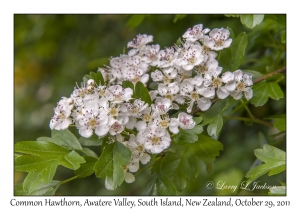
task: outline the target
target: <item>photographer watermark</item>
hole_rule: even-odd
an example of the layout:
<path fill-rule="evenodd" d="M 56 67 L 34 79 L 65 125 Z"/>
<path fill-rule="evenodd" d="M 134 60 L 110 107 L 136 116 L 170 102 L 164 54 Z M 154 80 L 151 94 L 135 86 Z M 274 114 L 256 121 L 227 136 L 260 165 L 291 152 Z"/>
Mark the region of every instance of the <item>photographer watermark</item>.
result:
<path fill-rule="evenodd" d="M 211 189 L 224 190 L 228 190 L 232 192 L 232 193 L 239 189 L 250 191 L 259 190 L 267 190 L 274 189 L 279 186 L 273 186 L 266 183 L 261 183 L 260 181 L 249 183 L 246 182 L 248 181 L 244 181 L 239 185 L 231 185 L 229 184 L 225 181 L 217 181 L 219 182 L 208 181 L 206 184 L 206 189 Z"/>

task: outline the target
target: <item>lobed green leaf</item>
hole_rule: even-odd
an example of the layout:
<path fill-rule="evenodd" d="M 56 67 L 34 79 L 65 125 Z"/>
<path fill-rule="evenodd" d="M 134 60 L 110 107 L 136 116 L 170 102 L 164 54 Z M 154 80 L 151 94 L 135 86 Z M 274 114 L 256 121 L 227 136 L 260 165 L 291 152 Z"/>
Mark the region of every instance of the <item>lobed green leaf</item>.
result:
<path fill-rule="evenodd" d="M 270 98 L 275 99 L 273 100 L 278 100 L 284 97 L 284 96 L 283 92 L 277 82 L 260 82 L 260 83 L 253 85 L 252 90 L 253 88 L 253 97 L 250 101 L 250 103 L 257 107 L 259 106 L 263 106 L 268 100 Z"/>
<path fill-rule="evenodd" d="M 257 158 L 265 163 L 265 164 L 260 165 L 253 168 L 246 174 L 246 177 L 249 178 L 247 182 L 249 183 L 261 176 L 269 172 L 268 176 L 271 176 L 279 173 L 285 170 L 286 168 L 286 153 L 283 151 L 275 147 L 265 144 L 262 149 L 258 149 L 254 150 L 254 153 Z"/>
<path fill-rule="evenodd" d="M 83 158 L 85 159 L 85 163 L 81 165 L 79 169 L 75 170 L 75 175 L 79 176 L 78 177 L 78 178 L 82 178 L 87 177 L 94 173 L 94 168 L 97 161 L 97 159 L 92 157 L 86 156 Z"/>
<path fill-rule="evenodd" d="M 168 176 L 162 172 L 157 172 L 153 174 L 152 174 L 148 180 L 143 191 L 143 195 L 157 195 L 161 196 L 161 195 L 165 196 L 172 195 L 176 195 L 177 192 L 174 184 Z"/>
<path fill-rule="evenodd" d="M 114 142 L 114 143 L 107 145 L 104 149 L 100 157 L 96 163 L 94 167 L 95 172 L 97 177 L 100 178 L 105 178 L 105 185 L 106 189 L 111 190 L 117 189 L 116 188 L 116 187 L 121 185 L 124 180 L 124 174 L 123 167 L 127 165 L 131 159 L 131 151 L 121 143 L 119 142 Z"/>

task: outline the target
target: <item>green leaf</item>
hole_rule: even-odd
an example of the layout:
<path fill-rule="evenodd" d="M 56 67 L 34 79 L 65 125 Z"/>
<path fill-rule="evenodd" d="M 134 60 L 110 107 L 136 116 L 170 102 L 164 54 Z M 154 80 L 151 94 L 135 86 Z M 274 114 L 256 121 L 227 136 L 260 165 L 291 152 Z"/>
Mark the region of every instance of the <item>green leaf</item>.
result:
<path fill-rule="evenodd" d="M 131 88 L 134 92 L 134 84 L 130 81 L 123 81 L 122 83 L 122 87 L 125 88 Z"/>
<path fill-rule="evenodd" d="M 207 128 L 207 131 L 210 136 L 216 136 L 217 138 L 217 134 L 220 132 L 223 125 L 223 117 L 221 115 L 217 115 L 219 116 L 209 124 Z"/>
<path fill-rule="evenodd" d="M 67 129 L 63 130 L 53 130 L 52 129 L 51 138 L 47 137 L 43 137 L 36 139 L 39 141 L 46 141 L 51 142 L 55 144 L 65 148 L 69 150 L 81 150 L 82 148 L 80 143 L 76 137 L 72 132 Z"/>
<path fill-rule="evenodd" d="M 228 48 L 223 49 L 219 54 L 218 60 L 220 65 L 221 66 L 222 66 L 224 70 L 234 71 L 238 69 L 242 63 L 247 45 L 248 44 L 248 40 L 247 36 L 245 32 L 242 32 L 244 33 L 240 33 L 235 39 L 233 39 L 231 46 Z"/>
<path fill-rule="evenodd" d="M 152 100 L 149 94 L 148 90 L 144 85 L 143 83 L 139 81 L 139 82 L 136 83 L 135 88 L 135 92 L 134 90 L 135 96 L 135 98 L 140 99 L 146 103 L 148 103 L 149 107 L 152 103 Z"/>
<path fill-rule="evenodd" d="M 267 118 L 265 119 L 274 119 L 275 121 L 275 123 L 273 125 L 275 128 L 281 131 L 286 131 L 286 114 L 282 114 L 278 115 L 274 115 Z"/>
<path fill-rule="evenodd" d="M 168 176 L 166 175 L 162 172 L 156 172 L 150 177 L 145 186 L 143 193 L 143 195 L 165 195 L 163 196 L 172 195 L 176 195 L 176 190 L 175 186 Z"/>
<path fill-rule="evenodd" d="M 23 184 L 21 183 L 15 186 L 14 195 L 17 196 L 23 195 L 34 196 L 32 195 L 39 196 L 43 195 L 46 196 L 54 196 L 56 191 L 60 185 L 61 181 L 57 181 L 53 180 L 48 184 L 43 184 L 43 183 L 39 185 L 36 189 L 29 193 L 26 193 L 23 188 Z"/>
<path fill-rule="evenodd" d="M 195 122 L 197 126 L 203 119 L 201 116 L 199 117 L 194 117 L 193 119 Z"/>
<path fill-rule="evenodd" d="M 286 186 L 274 186 L 271 188 L 270 189 L 268 193 L 268 195 L 273 196 L 285 196 L 286 194 Z"/>
<path fill-rule="evenodd" d="M 197 141 L 198 140 L 198 136 L 195 134 L 191 132 L 189 131 L 191 130 L 181 130 L 179 133 L 174 136 L 174 142 L 178 144 L 191 143 L 193 143 Z"/>
<path fill-rule="evenodd" d="M 93 79 L 97 85 L 104 85 L 105 83 L 101 72 L 99 71 L 96 72 L 98 73 L 92 72 L 91 71 L 89 75 L 85 75 L 83 79 L 86 83 L 89 79 Z"/>
<path fill-rule="evenodd" d="M 263 76 L 264 75 L 260 72 L 253 70 L 243 70 L 244 73 L 251 75 L 253 80 L 257 79 L 258 78 Z"/>
<path fill-rule="evenodd" d="M 98 159 L 98 155 L 92 150 L 88 148 L 85 147 L 80 151 L 87 155 L 91 157 L 93 157 L 97 159 Z"/>
<path fill-rule="evenodd" d="M 77 153 L 78 152 L 72 151 L 71 152 L 63 156 L 59 159 L 60 164 L 65 167 L 70 169 L 75 170 L 79 168 L 81 163 L 85 163 L 85 162 L 84 158 Z"/>
<path fill-rule="evenodd" d="M 134 14 L 136 15 L 132 15 L 128 21 L 127 20 L 126 26 L 131 30 L 139 26 L 143 21 L 146 16 L 147 15 Z"/>
<path fill-rule="evenodd" d="M 232 71 L 231 67 L 232 59 L 231 46 L 230 48 L 226 48 L 219 52 L 218 61 L 219 61 L 219 65 L 223 67 L 223 71 L 224 70 L 228 71 L 226 70 Z"/>
<path fill-rule="evenodd" d="M 197 134 L 199 134 L 203 132 L 203 127 L 199 125 L 197 125 L 192 129 L 182 129 L 178 134 L 174 136 L 174 140 L 175 142 L 180 144 L 185 143 L 193 143 L 198 140 L 198 138 Z"/>
<path fill-rule="evenodd" d="M 19 152 L 24 154 L 15 157 L 15 171 L 29 172 L 26 178 L 25 178 L 23 186 L 26 193 L 30 193 L 34 191 L 41 183 L 49 184 L 53 178 L 55 174 L 58 164 L 71 169 L 75 170 L 79 168 L 81 163 L 84 163 L 85 161 L 79 154 L 74 151 L 68 151 L 68 150 L 50 142 L 44 141 L 25 141 L 15 144 L 15 152 Z"/>
<path fill-rule="evenodd" d="M 260 106 L 264 105 L 268 100 L 270 98 L 274 99 L 275 100 L 279 100 L 279 99 L 284 97 L 284 95 L 278 83 L 274 82 L 260 82 L 260 83 L 253 85 L 252 90 L 253 88 L 253 98 L 250 100 L 251 104 L 252 104 L 257 107 Z"/>
<path fill-rule="evenodd" d="M 50 165 L 43 167 L 45 168 L 40 168 L 40 170 L 34 170 L 30 171 L 24 180 L 23 185 L 24 191 L 30 193 L 36 189 L 43 181 L 45 184 L 49 184 L 53 178 L 55 174 L 58 165 L 58 161 L 54 161 Z"/>
<path fill-rule="evenodd" d="M 121 143 L 119 142 L 114 142 L 114 143 L 107 145 L 104 149 L 100 157 L 96 163 L 94 169 L 98 178 L 105 178 L 105 185 L 106 189 L 111 190 L 117 189 L 116 188 L 116 187 L 121 185 L 124 180 L 124 174 L 123 167 L 127 165 L 131 159 L 131 151 Z"/>
<path fill-rule="evenodd" d="M 109 137 L 106 136 L 102 138 L 99 138 L 97 135 L 93 134 L 90 138 L 86 138 L 82 137 L 79 138 L 79 142 L 84 146 L 98 146 L 102 145 L 104 139 Z"/>
<path fill-rule="evenodd" d="M 203 119 L 202 123 L 199 124 L 203 126 L 208 124 L 207 131 L 210 136 L 217 136 L 219 132 L 220 132 L 223 125 L 223 116 L 222 118 L 223 113 L 228 105 L 229 100 L 227 99 L 223 99 L 225 100 L 220 100 L 215 103 L 210 109 L 201 115 Z"/>
<path fill-rule="evenodd" d="M 78 177 L 78 178 L 82 178 L 87 177 L 94 173 L 94 168 L 97 161 L 98 160 L 92 157 L 86 156 L 84 158 L 86 162 L 85 163 L 81 165 L 79 169 L 75 170 L 75 175 L 79 176 Z"/>
<path fill-rule="evenodd" d="M 231 48 L 231 57 L 232 55 L 231 68 L 229 68 L 233 71 L 238 69 L 242 63 L 242 62 L 244 58 L 245 51 L 248 43 L 248 39 L 246 33 L 244 32 L 242 33 L 240 33 L 232 43 Z"/>
<path fill-rule="evenodd" d="M 264 15 L 240 15 L 240 17 L 242 24 L 246 25 L 247 27 L 251 29 L 254 28 L 254 27 L 262 22 L 264 18 Z"/>
<path fill-rule="evenodd" d="M 203 119 L 202 123 L 199 124 L 203 126 L 206 125 L 212 122 L 220 116 L 224 111 L 228 105 L 229 100 L 227 98 L 223 100 L 218 100 L 208 111 L 204 112 L 201 116 Z"/>
<path fill-rule="evenodd" d="M 168 152 L 164 157 L 160 159 L 155 162 L 152 168 L 152 173 L 161 171 L 167 175 L 172 181 L 178 190 L 183 190 L 186 186 L 188 180 L 194 180 L 199 175 L 200 169 L 200 165 L 201 161 L 206 163 L 211 164 L 219 154 L 219 151 L 224 148 L 220 142 L 202 134 L 198 135 L 198 140 L 194 143 L 185 144 L 181 145 L 176 144 L 172 144 L 171 148 L 173 152 Z"/>
<path fill-rule="evenodd" d="M 184 14 L 176 14 L 173 20 L 173 23 L 176 23 L 177 21 L 182 19 L 186 17 L 188 15 Z"/>
<path fill-rule="evenodd" d="M 28 154 L 37 155 L 41 157 L 54 158 L 62 156 L 70 152 L 68 150 L 57 145 L 53 143 L 44 141 L 24 141 L 16 143 L 14 148 L 15 152 L 19 152 Z"/>
<path fill-rule="evenodd" d="M 254 153 L 257 158 L 265 163 L 265 164 L 260 165 L 253 168 L 246 174 L 246 177 L 249 178 L 248 183 L 250 183 L 254 180 L 263 175 L 267 173 L 270 173 L 267 175 L 271 176 L 279 173 L 285 170 L 286 168 L 286 153 L 283 151 L 275 147 L 265 144 L 262 149 L 258 149 L 254 150 Z"/>

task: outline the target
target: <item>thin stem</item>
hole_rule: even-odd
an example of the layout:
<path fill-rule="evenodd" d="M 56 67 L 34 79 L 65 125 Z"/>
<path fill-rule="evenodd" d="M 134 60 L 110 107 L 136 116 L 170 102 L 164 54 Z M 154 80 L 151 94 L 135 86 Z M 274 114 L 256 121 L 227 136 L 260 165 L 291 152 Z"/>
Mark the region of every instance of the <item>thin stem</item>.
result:
<path fill-rule="evenodd" d="M 245 109 L 249 115 L 252 120 L 255 118 L 248 107 L 246 103 L 241 99 L 242 100 L 240 100 Z"/>
<path fill-rule="evenodd" d="M 60 185 L 61 184 L 63 184 L 73 180 L 79 177 L 77 176 L 73 176 L 75 177 L 72 177 L 68 179 L 61 181 Z"/>
<path fill-rule="evenodd" d="M 140 173 L 145 170 L 153 166 L 155 164 L 152 164 L 148 166 L 139 170 L 136 174 L 134 174 L 135 177 Z"/>
<path fill-rule="evenodd" d="M 156 163 L 154 161 L 154 163 L 146 167 L 141 169 L 135 174 L 134 175 L 135 177 L 143 171 L 151 167 L 154 167 L 152 166 Z M 156 161 L 162 158 L 164 155 L 163 156 L 159 156 L 155 161 Z"/>
<path fill-rule="evenodd" d="M 228 119 L 243 121 L 248 122 L 253 122 L 264 125 L 271 127 L 273 127 L 271 123 L 261 120 L 257 118 L 252 119 L 250 118 L 241 117 L 227 116 L 223 116 L 223 118 Z"/>

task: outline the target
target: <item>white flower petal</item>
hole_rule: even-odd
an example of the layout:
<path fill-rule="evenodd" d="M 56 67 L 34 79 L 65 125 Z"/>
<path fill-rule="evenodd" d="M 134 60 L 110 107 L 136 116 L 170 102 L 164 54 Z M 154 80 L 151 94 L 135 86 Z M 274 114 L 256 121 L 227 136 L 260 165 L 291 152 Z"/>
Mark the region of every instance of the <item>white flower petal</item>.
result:
<path fill-rule="evenodd" d="M 139 159 L 142 164 L 147 164 L 149 161 L 150 163 L 151 157 L 149 154 L 145 153 L 143 153 L 140 157 Z"/>
<path fill-rule="evenodd" d="M 138 131 L 141 131 L 145 129 L 147 125 L 145 121 L 138 121 L 135 126 Z"/>
<path fill-rule="evenodd" d="M 220 99 L 224 99 L 231 93 L 224 87 L 220 87 L 219 89 L 218 87 L 217 94 L 218 98 Z"/>
<path fill-rule="evenodd" d="M 203 111 L 205 111 L 209 109 L 211 105 L 212 104 L 210 99 L 209 98 L 205 98 L 203 97 L 199 99 L 198 99 L 197 103 L 199 108 Z"/>
<path fill-rule="evenodd" d="M 244 92 L 245 97 L 248 101 L 249 100 L 253 97 L 253 90 L 250 88 L 246 88 L 246 90 Z"/>
<path fill-rule="evenodd" d="M 124 175 L 125 180 L 127 183 L 131 183 L 135 181 L 135 178 L 133 174 L 126 172 L 124 173 L 125 177 Z"/>
<path fill-rule="evenodd" d="M 236 83 L 233 79 L 233 81 L 229 81 L 225 86 L 226 89 L 230 91 L 234 91 L 236 87 Z"/>
<path fill-rule="evenodd" d="M 242 98 L 242 92 L 237 90 L 235 90 L 231 92 L 230 95 L 236 100 L 238 100 Z"/>

